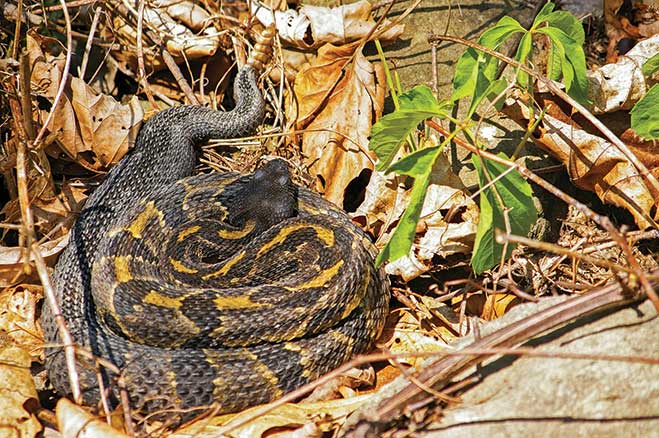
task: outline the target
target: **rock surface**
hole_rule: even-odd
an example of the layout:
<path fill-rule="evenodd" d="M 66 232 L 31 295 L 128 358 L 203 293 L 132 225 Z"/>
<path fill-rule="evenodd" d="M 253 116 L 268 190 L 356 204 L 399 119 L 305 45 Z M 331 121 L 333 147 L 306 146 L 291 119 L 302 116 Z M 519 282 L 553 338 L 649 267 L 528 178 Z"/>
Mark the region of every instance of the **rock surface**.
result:
<path fill-rule="evenodd" d="M 463 403 L 445 410 L 443 421 L 429 426 L 421 436 L 428 438 L 490 436 L 595 436 L 599 437 L 638 436 L 648 437 L 659 436 L 659 365 L 594 359 L 539 358 L 525 357 L 515 359 L 504 357 L 481 367 L 482 381 L 462 395 Z M 601 355 L 611 355 L 655 358 L 659 357 L 659 319 L 649 301 L 638 306 L 623 309 L 598 318 L 588 318 L 532 341 L 539 351 Z M 512 311 L 496 322 L 497 326 L 512 322 L 535 305 L 525 305 Z"/>

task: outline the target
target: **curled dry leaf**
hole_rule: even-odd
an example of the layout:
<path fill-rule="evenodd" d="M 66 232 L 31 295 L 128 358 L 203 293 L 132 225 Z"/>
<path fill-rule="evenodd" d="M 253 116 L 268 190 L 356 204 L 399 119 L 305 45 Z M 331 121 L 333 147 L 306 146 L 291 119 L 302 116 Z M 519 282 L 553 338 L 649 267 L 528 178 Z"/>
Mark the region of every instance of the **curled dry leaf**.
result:
<path fill-rule="evenodd" d="M 3 289 L 0 293 L 0 331 L 4 332 L 13 342 L 15 346 L 21 348 L 30 355 L 32 360 L 39 360 L 43 343 L 43 336 L 40 328 L 37 323 L 36 308 L 37 310 L 37 303 L 43 296 L 42 286 L 32 285 L 22 285 L 17 287 Z"/>
<path fill-rule="evenodd" d="M 25 264 L 25 249 L 18 247 L 0 247 L 0 287 L 6 287 L 18 284 L 32 278 L 33 274 L 36 278 L 36 274 L 32 257 L 29 264 Z M 45 261 L 49 264 L 54 261 L 57 255 L 65 247 L 68 242 L 68 235 L 43 243 L 39 246 L 41 254 Z"/>
<path fill-rule="evenodd" d="M 128 436 L 88 413 L 87 411 L 65 398 L 61 398 L 57 404 L 56 409 L 57 422 L 62 438 L 128 438 Z"/>
<path fill-rule="evenodd" d="M 295 99 L 299 106 L 297 120 L 297 129 L 304 129 L 302 150 L 310 166 L 310 173 L 318 177 L 318 190 L 328 199 L 338 205 L 343 205 L 346 187 L 362 173 L 373 169 L 374 158 L 368 149 L 368 137 L 372 124 L 382 113 L 384 99 L 383 74 L 381 66 L 372 64 L 361 54 L 360 45 L 354 44 L 338 47 L 327 45 L 322 47 L 314 63 L 303 68 L 297 76 L 294 87 Z"/>
<path fill-rule="evenodd" d="M 30 370 L 31 359 L 29 354 L 24 350 L 13 345 L 5 335 L 0 332 L 0 436 L 7 437 L 34 438 L 43 428 L 35 416 L 28 410 L 30 406 L 34 407 L 38 406 L 38 396 Z"/>
<path fill-rule="evenodd" d="M 255 0 L 251 0 L 252 12 L 263 25 L 267 27 L 273 23 L 273 17 L 278 34 L 282 40 L 296 47 L 304 49 L 317 48 L 327 43 L 339 45 L 346 44 L 367 37 L 376 24 L 372 16 L 372 4 L 366 0 L 362 0 L 354 3 L 331 8 L 319 6 L 304 5 L 297 10 L 275 11 L 265 7 Z M 400 24 L 394 25 L 388 20 L 384 20 L 379 28 L 387 30 L 376 34 L 380 40 L 392 40 L 397 38 L 404 32 L 404 25 Z"/>
<path fill-rule="evenodd" d="M 389 351 L 393 354 L 405 356 L 406 353 L 438 353 L 450 348 L 448 344 L 458 336 L 457 330 L 459 323 L 458 318 L 450 308 L 442 303 L 436 303 L 431 311 L 423 305 L 413 312 L 406 308 L 396 313 L 392 313 L 388 319 L 378 343 L 385 343 Z M 411 356 L 398 359 L 398 363 L 414 366 L 418 365 L 428 358 L 418 356 Z"/>
<path fill-rule="evenodd" d="M 549 110 L 543 121 L 542 136 L 538 141 L 567 166 L 571 179 L 578 187 L 595 192 L 602 201 L 627 209 L 632 214 L 637 225 L 642 229 L 654 226 L 657 217 L 652 217 L 652 210 L 659 202 L 659 194 L 653 194 L 634 164 L 627 159 L 620 150 L 605 139 L 590 133 L 578 127 L 550 115 L 553 104 L 548 104 Z M 651 170 L 657 175 L 657 162 Z"/>
<path fill-rule="evenodd" d="M 70 229 L 74 221 L 74 214 L 80 211 L 82 205 L 87 196 L 85 188 L 67 182 L 62 185 L 61 194 L 51 197 L 40 197 L 32 199 L 31 206 L 34 217 L 34 225 L 35 229 L 39 235 L 45 235 L 49 233 L 54 238 L 58 238 L 66 234 Z M 6 203 L 1 212 L 7 222 L 15 223 L 19 223 L 21 216 L 20 205 L 18 199 L 13 199 Z"/>
<path fill-rule="evenodd" d="M 654 55 L 659 53 L 659 34 L 648 39 L 641 41 L 624 56 L 619 58 L 616 63 L 607 64 L 593 71 L 588 71 L 590 97 L 593 101 L 593 113 L 597 114 L 613 112 L 622 109 L 631 109 L 638 100 L 647 93 L 652 84 L 649 79 L 644 77 L 642 70 L 643 64 Z"/>
<path fill-rule="evenodd" d="M 118 102 L 110 96 L 97 93 L 79 78 L 70 77 L 69 83 L 56 110 L 49 129 L 51 134 L 48 141 L 55 141 L 66 154 L 83 166 L 94 171 L 101 170 L 118 161 L 135 141 L 143 116 L 143 112 L 136 95 L 125 105 Z M 33 68 L 31 80 L 33 85 L 42 96 L 52 101 L 61 80 L 61 59 L 45 54 L 39 45 L 46 40 L 33 34 L 28 34 L 27 46 L 31 64 Z M 43 120 L 47 118 L 48 111 L 42 111 L 41 115 Z"/>
<path fill-rule="evenodd" d="M 220 34 L 212 25 L 213 17 L 207 10 L 190 0 L 161 0 L 144 7 L 144 29 L 152 29 L 165 36 L 166 48 L 176 61 L 192 60 L 214 55 L 219 47 L 220 41 Z M 118 42 L 125 46 L 136 47 L 137 43 L 137 27 L 134 22 L 128 23 L 119 15 L 113 15 L 113 29 L 103 29 L 103 34 L 107 34 L 110 39 L 118 38 Z M 144 40 L 144 51 L 145 63 L 155 70 L 159 70 L 167 67 L 156 49 L 151 51 L 152 43 L 148 40 Z M 118 50 L 111 53 L 120 62 L 125 63 L 132 71 L 137 71 L 137 50 Z M 134 16 L 137 17 L 137 11 L 133 10 Z"/>
<path fill-rule="evenodd" d="M 416 239 L 412 246 L 409 255 L 387 264 L 386 269 L 387 273 L 401 276 L 406 282 L 431 269 L 434 265 L 432 260 L 434 256 L 445 257 L 455 254 L 466 254 L 472 252 L 479 216 L 478 207 L 468 194 L 461 180 L 451 172 L 451 168 L 446 155 L 439 155 L 426 194 L 417 231 Z M 376 172 L 372 176 L 367 188 L 364 201 L 352 216 L 358 222 L 364 224 L 366 229 L 380 237 L 378 241 L 387 241 L 409 203 L 411 189 L 405 189 L 394 182 L 393 176 L 388 178 Z"/>
<path fill-rule="evenodd" d="M 301 430 L 305 432 L 314 431 L 322 433 L 333 430 L 342 419 L 366 403 L 371 398 L 371 394 L 355 396 L 345 399 L 321 402 L 290 404 L 283 405 L 263 415 L 253 418 L 253 410 L 259 407 L 252 408 L 235 415 L 227 415 L 202 419 L 174 432 L 169 438 L 214 438 L 218 436 L 218 431 L 226 425 L 240 422 L 244 419 L 253 419 L 245 425 L 238 427 L 223 435 L 234 438 L 252 438 L 271 437 L 273 432 L 284 433 L 292 433 Z M 277 435 L 281 436 L 293 436 L 291 435 Z"/>
<path fill-rule="evenodd" d="M 453 298 L 451 302 L 455 307 L 459 307 L 462 302 L 466 299 L 466 313 L 475 315 L 479 315 L 482 320 L 487 321 L 493 320 L 502 316 L 513 307 L 521 302 L 513 293 L 499 293 L 487 295 L 480 291 L 471 293 L 459 295 Z"/>

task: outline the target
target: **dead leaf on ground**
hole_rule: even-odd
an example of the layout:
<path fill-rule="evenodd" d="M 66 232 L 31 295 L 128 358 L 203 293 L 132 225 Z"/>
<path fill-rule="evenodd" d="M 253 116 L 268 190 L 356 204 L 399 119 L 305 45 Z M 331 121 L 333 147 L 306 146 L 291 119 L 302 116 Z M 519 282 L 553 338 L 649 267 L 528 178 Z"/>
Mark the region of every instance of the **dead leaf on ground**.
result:
<path fill-rule="evenodd" d="M 386 268 L 387 274 L 400 276 L 407 282 L 434 267 L 433 257 L 446 257 L 456 254 L 467 254 L 472 251 L 479 217 L 478 207 L 468 194 L 462 182 L 452 171 L 448 159 L 445 155 L 439 155 L 426 194 L 417 231 L 416 238 L 408 255 L 387 264 Z M 372 176 L 367 188 L 364 201 L 351 217 L 375 235 L 379 236 L 378 243 L 387 241 L 409 203 L 411 190 L 394 183 L 393 176 L 388 178 L 376 172 Z"/>
<path fill-rule="evenodd" d="M 174 58 L 176 62 L 180 62 L 203 58 L 214 55 L 220 46 L 220 34 L 213 25 L 213 17 L 208 11 L 198 4 L 189 0 L 162 0 L 156 3 L 150 3 L 144 9 L 144 28 L 154 30 L 163 37 L 167 50 Z M 111 40 L 117 39 L 124 47 L 137 47 L 137 28 L 134 22 L 127 23 L 119 14 L 112 14 L 113 27 L 102 27 L 101 35 Z M 144 49 L 144 60 L 149 69 L 158 70 L 167 68 L 158 50 L 152 50 L 152 44 L 143 37 L 145 41 L 143 45 Z M 113 56 L 132 71 L 137 71 L 137 50 L 127 50 L 123 49 L 112 51 Z M 136 9 L 133 14 L 137 16 Z"/>
<path fill-rule="evenodd" d="M 36 272 L 31 257 L 31 263 L 27 265 L 24 262 L 25 249 L 18 247 L 0 247 L 0 287 L 6 287 L 19 284 L 33 277 L 36 277 Z M 59 253 L 65 247 L 68 242 L 68 235 L 56 239 L 45 242 L 39 245 L 40 251 L 47 264 L 51 264 Z"/>
<path fill-rule="evenodd" d="M 13 342 L 14 346 L 20 348 L 28 353 L 33 361 L 40 360 L 43 343 L 43 335 L 37 321 L 37 303 L 43 298 L 43 290 L 41 286 L 33 285 L 21 285 L 16 287 L 6 288 L 0 292 L 0 331 L 6 333 Z"/>
<path fill-rule="evenodd" d="M 233 430 L 221 436 L 236 438 L 255 438 L 279 436 L 293 436 L 272 434 L 288 434 L 301 431 L 308 433 L 320 434 L 336 429 L 337 425 L 348 415 L 366 403 L 371 398 L 372 394 L 365 394 L 344 399 L 321 402 L 290 404 L 286 404 L 254 419 L 248 423 Z M 244 411 L 236 415 L 226 415 L 203 419 L 197 421 L 174 432 L 169 438 L 214 438 L 218 436 L 217 432 L 226 425 L 239 422 L 248 418 L 252 418 L 252 411 L 260 407 L 256 407 Z M 317 436 L 317 435 L 303 435 L 301 436 Z"/>
<path fill-rule="evenodd" d="M 378 64 L 373 65 L 362 54 L 358 42 L 350 45 L 337 47 L 328 44 L 322 47 L 314 63 L 302 69 L 297 76 L 294 87 L 297 106 L 297 128 L 305 130 L 302 141 L 302 150 L 310 167 L 310 173 L 317 176 L 317 190 L 335 204 L 342 206 L 346 189 L 350 183 L 366 171 L 370 173 L 376 160 L 368 148 L 368 136 L 373 123 L 381 116 L 384 102 L 384 81 L 382 67 Z M 295 109 L 289 107 L 289 113 Z"/>
<path fill-rule="evenodd" d="M 378 344 L 385 344 L 390 353 L 404 356 L 397 361 L 404 365 L 416 366 L 428 358 L 410 355 L 409 357 L 404 357 L 406 353 L 439 353 L 449 348 L 449 343 L 457 337 L 455 329 L 444 324 L 447 315 L 451 320 L 451 325 L 458 325 L 457 317 L 449 307 L 440 303 L 443 310 L 434 307 L 431 313 L 422 313 L 404 308 L 390 314 Z M 439 313 L 442 317 L 438 318 L 434 313 Z"/>
<path fill-rule="evenodd" d="M 124 433 L 113 428 L 105 422 L 90 414 L 84 409 L 65 398 L 61 398 L 57 404 L 56 409 L 57 422 L 62 438 L 129 438 Z"/>
<path fill-rule="evenodd" d="M 119 161 L 132 145 L 135 140 L 143 118 L 143 111 L 136 96 L 133 96 L 127 104 L 121 104 L 110 96 L 97 93 L 81 79 L 70 76 L 69 83 L 56 110 L 49 128 L 50 132 L 47 143 L 56 142 L 64 153 L 84 167 L 94 171 L 102 170 Z M 62 59 L 45 53 L 40 46 L 50 41 L 30 31 L 27 40 L 28 53 L 32 69 L 31 82 L 36 91 L 52 102 L 54 98 L 61 79 Z M 39 114 L 44 122 L 49 112 L 42 110 Z"/>
<path fill-rule="evenodd" d="M 71 182 L 67 182 L 62 185 L 59 195 L 51 197 L 38 197 L 32 199 L 31 206 L 34 217 L 34 227 L 38 235 L 44 235 L 48 234 L 53 238 L 58 238 L 68 233 L 74 222 L 75 214 L 80 211 L 84 201 L 87 197 L 86 188 Z M 21 218 L 20 204 L 18 199 L 12 199 L 6 203 L 0 212 L 3 216 L 6 222 L 15 223 L 19 223 Z"/>
<path fill-rule="evenodd" d="M 659 202 L 659 194 L 653 195 L 644 178 L 618 148 L 603 138 L 589 133 L 571 123 L 567 123 L 550 115 L 552 104 L 547 104 L 550 109 L 543 120 L 542 136 L 537 140 L 561 161 L 567 165 L 567 169 L 574 184 L 583 189 L 594 191 L 603 202 L 625 208 L 632 214 L 637 225 L 642 229 L 654 226 L 658 217 L 652 217 L 652 211 Z M 655 161 L 654 169 L 650 169 L 653 174 L 659 175 L 659 170 Z"/>
<path fill-rule="evenodd" d="M 521 302 L 513 293 L 498 293 L 485 295 L 482 291 L 458 295 L 450 301 L 454 307 L 459 308 L 462 302 L 466 299 L 466 314 L 477 315 L 483 320 L 486 321 L 494 320 L 502 316 L 513 307 Z"/>
<path fill-rule="evenodd" d="M 35 415 L 28 411 L 29 407 L 36 407 L 38 403 L 38 396 L 30 370 L 31 359 L 29 354 L 24 350 L 13 345 L 11 341 L 0 331 L 0 436 L 7 437 L 33 438 L 43 429 Z"/>
<path fill-rule="evenodd" d="M 605 30 L 609 40 L 609 44 L 607 50 L 607 62 L 616 62 L 621 54 L 626 56 L 625 45 L 634 44 L 637 40 L 655 35 L 659 30 L 659 13 L 657 10 L 656 5 L 644 4 L 640 2 L 626 2 L 622 0 L 605 0 L 603 6 Z M 629 40 L 629 43 L 624 43 L 624 40 Z"/>
<path fill-rule="evenodd" d="M 264 6 L 259 2 L 252 0 L 251 4 L 252 12 L 263 25 L 267 27 L 274 21 L 279 37 L 289 44 L 299 48 L 307 49 L 319 47 L 326 43 L 343 45 L 364 38 L 370 34 L 376 23 L 372 15 L 372 4 L 366 0 L 362 0 L 354 3 L 332 7 L 304 5 L 297 10 L 274 11 Z M 404 24 L 393 25 L 390 21 L 385 19 L 379 28 L 387 30 L 376 35 L 381 40 L 393 40 L 399 37 L 404 31 Z"/>
<path fill-rule="evenodd" d="M 640 42 L 623 57 L 619 58 L 617 62 L 604 65 L 593 71 L 587 71 L 589 82 L 589 97 L 594 101 L 592 110 L 594 114 L 609 113 L 622 109 L 627 110 L 632 108 L 641 97 L 645 95 L 653 83 L 649 78 L 645 78 L 642 71 L 643 64 L 654 55 L 659 53 L 659 35 Z"/>

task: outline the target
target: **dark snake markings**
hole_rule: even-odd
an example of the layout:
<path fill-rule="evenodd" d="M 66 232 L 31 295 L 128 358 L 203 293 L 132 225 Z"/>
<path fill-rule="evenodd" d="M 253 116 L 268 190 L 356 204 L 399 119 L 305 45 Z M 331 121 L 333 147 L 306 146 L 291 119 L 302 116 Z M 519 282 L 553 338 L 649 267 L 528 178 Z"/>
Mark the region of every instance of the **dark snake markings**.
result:
<path fill-rule="evenodd" d="M 212 138 L 230 138 L 252 134 L 263 119 L 264 103 L 257 86 L 255 69 L 246 65 L 235 79 L 237 109 L 223 113 L 201 107 L 183 106 L 162 111 L 146 123 L 139 134 L 134 150 L 117 165 L 89 198 L 72 231 L 70 243 L 61 255 L 55 270 L 56 293 L 73 338 L 80 345 L 120 368 L 134 409 L 145 412 L 206 406 L 216 403 L 220 412 L 232 412 L 274 399 L 318 377 L 370 347 L 380 331 L 387 312 L 389 285 L 383 270 L 374 268 L 375 247 L 343 212 L 314 193 L 293 184 L 284 161 L 272 160 L 250 175 L 222 174 L 192 175 L 195 164 L 195 146 Z M 62 348 L 47 348 L 46 367 L 54 387 L 63 395 L 70 392 Z M 77 364 L 85 402 L 94 405 L 100 400 L 97 373 L 81 355 Z M 47 345 L 61 344 L 51 308 L 45 304 L 41 320 Z M 105 385 L 112 388 L 110 397 L 117 400 L 117 387 L 108 371 L 102 370 Z"/>

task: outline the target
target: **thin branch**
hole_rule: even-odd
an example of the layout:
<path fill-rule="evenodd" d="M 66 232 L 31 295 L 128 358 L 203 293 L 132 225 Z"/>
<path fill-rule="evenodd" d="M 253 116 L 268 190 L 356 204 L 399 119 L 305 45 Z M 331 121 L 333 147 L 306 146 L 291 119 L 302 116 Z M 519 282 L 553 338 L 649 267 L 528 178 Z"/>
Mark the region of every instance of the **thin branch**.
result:
<path fill-rule="evenodd" d="M 456 136 L 453 141 L 473 153 L 490 160 L 508 167 L 513 167 L 525 178 L 530 180 L 563 201 L 567 204 L 572 206 L 581 212 L 589 219 L 596 223 L 606 230 L 616 242 L 625 254 L 635 277 L 637 277 L 642 287 L 643 291 L 652 302 L 656 310 L 659 312 L 659 298 L 647 279 L 646 275 L 640 267 L 627 242 L 621 234 L 610 221 L 608 217 L 600 215 L 596 213 L 584 204 L 578 201 L 529 170 L 526 166 L 500 157 L 487 151 L 478 148 L 464 141 Z M 431 127 L 443 135 L 449 136 L 451 134 L 435 122 L 427 119 L 426 123 Z"/>

